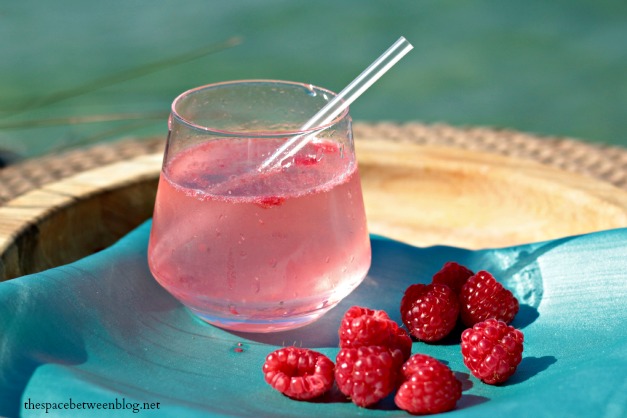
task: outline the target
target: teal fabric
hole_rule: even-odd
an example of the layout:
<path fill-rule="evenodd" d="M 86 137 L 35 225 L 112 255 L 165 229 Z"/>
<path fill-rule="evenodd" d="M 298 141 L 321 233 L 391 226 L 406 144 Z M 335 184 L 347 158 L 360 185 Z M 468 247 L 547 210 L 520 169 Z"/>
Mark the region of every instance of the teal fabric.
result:
<path fill-rule="evenodd" d="M 414 343 L 413 352 L 427 353 L 447 362 L 463 381 L 465 389 L 456 409 L 446 416 L 481 417 L 625 417 L 627 412 L 627 228 L 508 248 L 477 251 L 448 247 L 418 248 L 373 235 L 373 265 L 366 280 L 353 294 L 318 322 L 299 330 L 268 335 L 229 333 L 198 321 L 154 281 L 146 265 L 146 250 L 150 227 L 149 221 L 110 248 L 72 264 L 0 284 L 0 416 L 92 417 L 131 416 L 133 403 L 152 403 L 154 410 L 138 410 L 138 416 L 191 417 L 224 416 L 333 417 L 364 416 L 398 417 L 408 415 L 395 407 L 390 396 L 371 409 L 361 409 L 334 394 L 318 402 L 295 402 L 272 390 L 264 381 L 260 368 L 266 355 L 278 346 L 295 344 L 315 348 L 333 358 L 337 352 L 337 330 L 342 313 L 353 303 L 385 310 L 399 322 L 398 307 L 404 288 L 413 282 L 427 282 L 445 261 L 455 260 L 475 270 L 486 268 L 514 292 L 523 304 L 513 324 L 525 333 L 524 358 L 515 375 L 502 386 L 487 386 L 468 374 L 461 357 L 459 346 L 453 339 L 437 344 Z M 48 409 L 25 409 L 45 402 L 71 405 L 101 402 L 116 409 Z"/>

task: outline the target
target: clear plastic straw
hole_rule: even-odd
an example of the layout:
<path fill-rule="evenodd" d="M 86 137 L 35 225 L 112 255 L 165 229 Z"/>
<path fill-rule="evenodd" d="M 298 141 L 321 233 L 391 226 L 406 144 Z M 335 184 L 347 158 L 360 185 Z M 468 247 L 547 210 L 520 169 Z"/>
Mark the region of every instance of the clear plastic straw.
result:
<path fill-rule="evenodd" d="M 339 115 L 356 99 L 414 47 L 402 36 L 332 100 L 302 126 L 300 130 L 304 131 L 313 127 L 322 126 L 330 123 Z M 258 171 L 262 172 L 280 165 L 284 160 L 293 156 L 311 140 L 313 135 L 310 133 L 293 136 L 280 147 L 258 167 Z"/>

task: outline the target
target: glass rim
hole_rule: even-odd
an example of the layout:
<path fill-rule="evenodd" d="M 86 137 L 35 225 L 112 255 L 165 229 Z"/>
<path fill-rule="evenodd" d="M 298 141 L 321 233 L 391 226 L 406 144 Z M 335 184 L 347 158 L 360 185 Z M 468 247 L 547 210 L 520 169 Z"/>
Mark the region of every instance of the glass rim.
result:
<path fill-rule="evenodd" d="M 171 117 L 175 118 L 181 123 L 193 129 L 209 133 L 215 133 L 220 135 L 236 137 L 269 137 L 290 136 L 305 135 L 324 130 L 338 123 L 347 117 L 349 112 L 349 106 L 340 114 L 329 123 L 305 129 L 281 130 L 272 130 L 250 131 L 242 132 L 230 130 L 224 130 L 213 128 L 196 123 L 184 117 L 176 110 L 176 106 L 185 98 L 195 93 L 213 88 L 233 85 L 254 84 L 283 84 L 283 85 L 304 87 L 306 89 L 314 89 L 320 92 L 328 94 L 334 97 L 338 95 L 335 92 L 312 84 L 291 81 L 268 79 L 245 79 L 241 80 L 235 80 L 212 83 L 196 87 L 185 91 L 177 96 L 173 101 L 171 105 Z"/>

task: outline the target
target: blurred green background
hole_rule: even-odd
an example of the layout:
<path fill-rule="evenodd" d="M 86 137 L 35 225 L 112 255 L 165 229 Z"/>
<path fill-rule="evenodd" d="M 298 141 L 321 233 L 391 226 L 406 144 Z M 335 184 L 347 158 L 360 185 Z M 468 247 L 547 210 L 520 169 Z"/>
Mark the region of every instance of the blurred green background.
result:
<path fill-rule="evenodd" d="M 587 141 L 627 146 L 627 2 L 573 0 L 483 1 L 473 0 L 301 1 L 275 0 L 205 1 L 111 0 L 100 2 L 76 0 L 0 0 L 0 149 L 28 157 L 98 142 L 136 136 L 166 135 L 166 117 L 173 98 L 186 89 L 211 82 L 250 78 L 271 78 L 308 82 L 339 91 L 402 34 L 416 47 L 351 107 L 354 121 L 413 121 L 508 128 L 544 135 L 568 136 Z"/>

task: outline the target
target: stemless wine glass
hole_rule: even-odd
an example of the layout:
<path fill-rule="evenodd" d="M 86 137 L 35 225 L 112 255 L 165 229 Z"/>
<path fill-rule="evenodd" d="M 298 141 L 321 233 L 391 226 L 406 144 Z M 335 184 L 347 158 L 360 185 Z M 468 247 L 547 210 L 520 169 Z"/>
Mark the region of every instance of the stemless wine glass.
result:
<path fill-rule="evenodd" d="M 269 80 L 244 80 L 207 85 L 185 92 L 174 100 L 169 121 L 169 132 L 158 189 L 148 252 L 149 266 L 156 280 L 168 291 L 203 320 L 226 329 L 249 332 L 271 332 L 295 328 L 314 321 L 352 291 L 364 278 L 370 265 L 371 253 L 360 181 L 354 147 L 350 117 L 347 110 L 330 123 L 302 131 L 300 127 L 336 95 L 330 91 L 307 84 Z M 304 147 L 272 169 L 260 171 L 259 167 L 278 148 L 295 135 L 307 135 L 311 138 Z"/>

